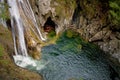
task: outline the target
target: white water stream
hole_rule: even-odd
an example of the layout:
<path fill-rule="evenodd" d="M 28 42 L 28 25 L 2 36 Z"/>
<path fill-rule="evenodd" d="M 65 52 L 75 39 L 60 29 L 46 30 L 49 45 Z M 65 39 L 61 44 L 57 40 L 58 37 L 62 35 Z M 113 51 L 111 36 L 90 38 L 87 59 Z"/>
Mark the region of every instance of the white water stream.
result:
<path fill-rule="evenodd" d="M 25 42 L 24 33 L 24 29 L 21 17 L 20 16 L 18 7 L 17 2 L 16 0 L 11 0 L 13 1 L 9 0 L 8 1 L 8 3 L 10 7 L 9 9 L 11 16 L 11 22 L 12 28 L 13 32 L 12 30 L 14 43 L 15 50 L 15 54 L 18 55 L 18 53 L 20 53 L 24 56 L 28 56 Z M 17 49 L 16 43 L 17 43 L 16 37 L 18 37 L 19 47 L 18 48 L 20 49 Z"/>
<path fill-rule="evenodd" d="M 11 21 L 12 31 L 14 44 L 15 52 L 16 55 L 28 56 L 26 45 L 25 38 L 25 30 L 27 33 L 27 29 L 29 29 L 33 30 L 34 33 L 39 39 L 44 41 L 45 39 L 44 37 L 43 39 L 42 33 L 41 33 L 39 28 L 38 27 L 34 14 L 28 0 L 14 0 L 10 1 L 12 0 L 7 0 L 8 3 L 10 7 L 9 10 L 11 18 Z M 30 21 L 32 25 L 32 26 L 28 23 L 26 23 Z"/>

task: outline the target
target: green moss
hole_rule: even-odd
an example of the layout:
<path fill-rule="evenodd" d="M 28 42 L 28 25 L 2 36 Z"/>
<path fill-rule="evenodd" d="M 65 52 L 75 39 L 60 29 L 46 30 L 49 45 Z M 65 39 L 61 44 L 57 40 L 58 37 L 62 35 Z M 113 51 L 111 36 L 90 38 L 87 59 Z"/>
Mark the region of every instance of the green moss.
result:
<path fill-rule="evenodd" d="M 65 33 L 66 37 L 70 38 L 77 37 L 79 34 L 73 30 L 72 29 L 68 29 Z"/>
<path fill-rule="evenodd" d="M 77 49 L 78 53 L 82 48 L 82 45 L 80 44 L 77 45 Z"/>
<path fill-rule="evenodd" d="M 72 38 L 73 36 L 72 30 L 67 30 L 66 35 L 68 38 Z"/>
<path fill-rule="evenodd" d="M 56 32 L 54 31 L 50 31 L 52 32 L 48 33 L 48 38 L 52 38 L 56 36 Z"/>
<path fill-rule="evenodd" d="M 76 1 L 74 0 L 68 1 L 70 0 L 56 0 L 56 2 L 62 4 L 64 6 L 75 8 L 76 6 Z"/>
<path fill-rule="evenodd" d="M 74 53 L 76 53 L 76 54 L 79 53 L 81 50 L 82 49 L 82 44 L 81 44 L 82 43 L 82 39 L 80 38 L 80 35 L 76 32 L 74 30 L 71 29 L 66 30 L 65 32 L 63 32 L 63 34 L 60 36 L 60 38 L 57 40 L 57 44 L 61 44 L 62 47 L 60 48 L 61 51 L 67 51 L 70 50 L 70 52 L 73 51 Z M 62 44 L 61 43 L 62 43 Z"/>
<path fill-rule="evenodd" d="M 3 47 L 0 43 L 0 57 L 2 57 L 4 52 L 3 53 L 4 49 Z"/>
<path fill-rule="evenodd" d="M 2 59 L 4 56 L 5 52 L 4 48 L 0 43 L 0 64 L 7 65 L 8 64 L 8 60 Z"/>
<path fill-rule="evenodd" d="M 74 0 L 68 1 L 70 0 L 54 0 L 56 1 L 52 0 L 51 4 L 52 2 L 52 7 L 55 7 L 56 16 L 59 17 L 63 17 L 67 19 L 71 17 L 72 15 L 71 16 L 72 12 L 72 10 L 73 12 L 76 6 L 76 1 Z M 55 2 L 59 4 L 55 5 L 54 4 Z"/>

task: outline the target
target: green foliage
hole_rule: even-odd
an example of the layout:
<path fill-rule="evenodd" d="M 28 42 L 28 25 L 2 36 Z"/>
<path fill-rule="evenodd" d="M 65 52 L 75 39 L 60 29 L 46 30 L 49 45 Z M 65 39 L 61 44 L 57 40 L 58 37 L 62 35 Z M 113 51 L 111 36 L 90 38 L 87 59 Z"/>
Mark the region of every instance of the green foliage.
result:
<path fill-rule="evenodd" d="M 110 1 L 109 4 L 111 8 L 118 10 L 120 9 L 120 5 L 119 7 L 118 3 Z"/>
<path fill-rule="evenodd" d="M 4 20 L 9 19 L 8 7 L 9 7 L 7 3 L 0 3 L 0 18 L 2 18 Z"/>
<path fill-rule="evenodd" d="M 120 28 L 119 26 L 120 24 L 120 0 L 109 0 L 110 11 L 109 9 L 110 14 L 109 18 L 112 20 L 112 24 L 118 27 L 115 28 Z"/>
<path fill-rule="evenodd" d="M 48 38 L 52 38 L 56 36 L 56 32 L 54 31 L 50 31 L 50 33 L 48 33 Z"/>

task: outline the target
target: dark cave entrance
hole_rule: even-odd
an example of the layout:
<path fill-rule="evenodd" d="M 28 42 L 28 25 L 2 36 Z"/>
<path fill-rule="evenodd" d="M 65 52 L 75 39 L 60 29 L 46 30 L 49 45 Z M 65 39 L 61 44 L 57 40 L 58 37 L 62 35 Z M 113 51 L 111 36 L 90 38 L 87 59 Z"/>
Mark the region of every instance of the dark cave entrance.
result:
<path fill-rule="evenodd" d="M 56 26 L 55 22 L 50 18 L 52 17 L 48 17 L 46 22 L 45 23 L 43 27 L 44 28 L 44 32 L 50 33 L 52 31 L 56 32 L 55 31 Z"/>

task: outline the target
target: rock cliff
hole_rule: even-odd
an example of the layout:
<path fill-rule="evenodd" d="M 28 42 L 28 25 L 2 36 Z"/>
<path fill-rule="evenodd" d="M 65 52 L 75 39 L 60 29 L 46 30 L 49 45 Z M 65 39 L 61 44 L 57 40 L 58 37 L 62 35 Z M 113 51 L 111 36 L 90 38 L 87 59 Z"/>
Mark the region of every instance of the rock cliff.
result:
<path fill-rule="evenodd" d="M 36 0 L 32 1 L 32 0 L 30 2 L 34 11 L 35 15 L 37 19 L 37 21 L 40 27 L 42 27 L 49 16 L 50 17 L 54 20 L 53 21 L 58 25 L 58 28 L 55 30 L 58 32 L 63 30 L 67 28 L 68 27 L 70 27 L 74 29 L 81 34 L 82 37 L 87 41 L 97 44 L 105 53 L 105 54 L 109 56 L 109 61 L 112 65 L 116 65 L 116 67 L 120 67 L 120 34 L 119 30 L 114 30 L 114 26 L 111 25 L 111 21 L 109 17 L 109 3 L 108 1 L 100 0 L 70 0 L 72 1 L 66 0 Z"/>

